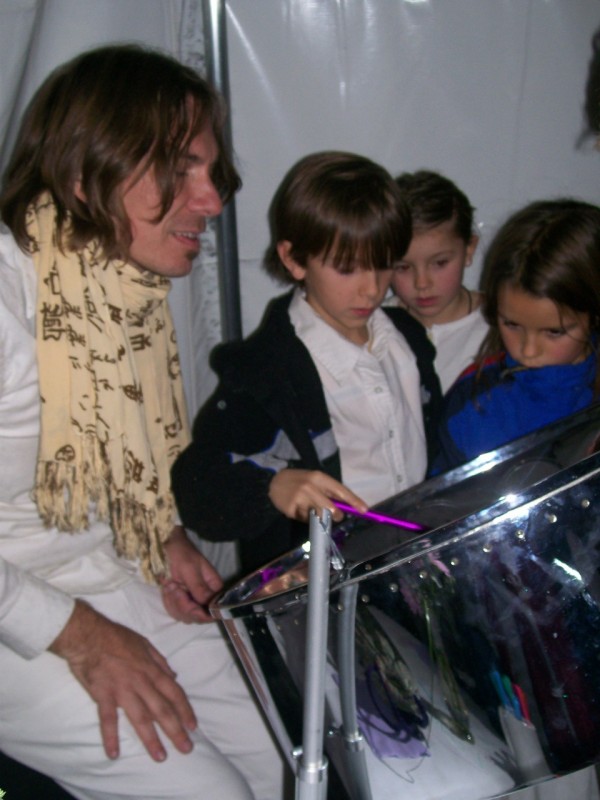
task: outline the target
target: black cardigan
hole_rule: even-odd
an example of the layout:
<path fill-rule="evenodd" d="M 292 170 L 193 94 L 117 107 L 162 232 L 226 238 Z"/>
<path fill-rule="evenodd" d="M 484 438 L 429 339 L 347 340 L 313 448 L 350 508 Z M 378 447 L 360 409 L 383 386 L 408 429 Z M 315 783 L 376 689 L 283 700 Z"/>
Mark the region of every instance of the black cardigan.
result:
<path fill-rule="evenodd" d="M 292 293 L 271 300 L 260 327 L 246 340 L 217 346 L 211 355 L 211 366 L 220 378 L 218 387 L 199 412 L 193 427 L 193 441 L 179 457 L 172 468 L 172 485 L 183 524 L 210 541 L 239 540 L 241 565 L 246 574 L 305 541 L 307 537 L 307 525 L 287 518 L 274 507 L 268 496 L 268 489 L 275 470 L 287 467 L 320 470 L 341 480 L 340 460 L 318 372 L 307 349 L 296 335 L 288 314 Z M 424 328 L 406 312 L 398 308 L 383 308 L 385 312 L 404 336 L 415 354 L 421 378 L 424 422 L 430 458 L 441 402 L 441 390 L 433 364 L 435 349 L 428 339 Z"/>

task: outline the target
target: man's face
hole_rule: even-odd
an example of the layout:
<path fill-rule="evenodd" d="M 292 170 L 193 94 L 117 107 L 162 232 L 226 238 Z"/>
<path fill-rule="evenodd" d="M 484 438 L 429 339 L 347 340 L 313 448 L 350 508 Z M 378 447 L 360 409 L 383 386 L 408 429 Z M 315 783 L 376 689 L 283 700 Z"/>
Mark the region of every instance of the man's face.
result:
<path fill-rule="evenodd" d="M 152 167 L 136 181 L 135 176 L 124 182 L 122 200 L 131 229 L 131 242 L 128 252 L 128 259 L 137 267 L 169 278 L 187 275 L 191 270 L 193 260 L 200 252 L 200 234 L 205 230 L 207 218 L 218 215 L 222 210 L 222 202 L 211 178 L 211 169 L 218 155 L 217 146 L 212 132 L 208 127 L 193 139 L 186 154 L 182 158 L 178 170 L 179 186 L 171 206 L 163 218 L 156 222 L 160 204 L 160 194 Z"/>

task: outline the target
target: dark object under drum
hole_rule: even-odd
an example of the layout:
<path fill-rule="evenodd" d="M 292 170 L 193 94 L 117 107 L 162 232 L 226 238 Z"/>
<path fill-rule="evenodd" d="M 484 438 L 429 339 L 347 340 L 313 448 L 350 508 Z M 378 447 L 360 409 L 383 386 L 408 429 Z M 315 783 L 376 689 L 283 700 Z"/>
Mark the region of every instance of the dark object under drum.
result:
<path fill-rule="evenodd" d="M 376 511 L 421 523 L 429 532 L 418 536 L 395 527 L 348 519 L 333 530 L 340 556 L 332 567 L 330 582 L 326 752 L 350 799 L 430 798 L 444 785 L 446 800 L 482 800 L 600 760 L 600 458 L 596 445 L 600 426 L 600 408 L 591 408 L 380 503 Z M 278 739 L 290 758 L 301 742 L 306 610 L 307 547 L 296 549 L 232 587 L 212 606 L 214 615 L 223 620 Z M 365 759 L 368 787 L 359 785 L 353 759 Z M 357 724 L 365 744 L 347 734 Z"/>

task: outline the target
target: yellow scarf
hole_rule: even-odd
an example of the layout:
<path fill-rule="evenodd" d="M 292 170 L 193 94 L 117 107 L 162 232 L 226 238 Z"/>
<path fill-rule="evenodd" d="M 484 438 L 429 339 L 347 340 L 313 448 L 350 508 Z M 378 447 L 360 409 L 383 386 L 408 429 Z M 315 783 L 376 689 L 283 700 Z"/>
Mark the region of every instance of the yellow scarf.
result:
<path fill-rule="evenodd" d="M 36 335 L 41 403 L 41 428 L 34 496 L 44 524 L 74 533 L 89 527 L 89 512 L 111 524 L 117 554 L 139 561 L 148 581 L 167 573 L 162 544 L 169 538 L 174 522 L 174 502 L 170 489 L 170 465 L 189 440 L 186 411 L 173 324 L 166 299 L 171 281 L 121 261 L 108 261 L 94 242 L 77 252 L 60 250 L 56 238 L 56 209 L 49 195 L 44 193 L 28 211 L 28 231 L 33 241 L 32 255 L 38 278 Z"/>

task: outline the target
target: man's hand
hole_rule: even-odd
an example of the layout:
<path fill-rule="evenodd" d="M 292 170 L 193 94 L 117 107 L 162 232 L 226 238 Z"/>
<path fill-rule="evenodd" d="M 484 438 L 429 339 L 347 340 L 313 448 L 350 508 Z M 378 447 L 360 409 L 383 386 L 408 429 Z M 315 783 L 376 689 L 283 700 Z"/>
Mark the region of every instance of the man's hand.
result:
<path fill-rule="evenodd" d="M 180 752 L 188 753 L 193 746 L 188 733 L 197 727 L 196 717 L 183 690 L 175 680 L 176 676 L 165 659 L 144 637 L 129 629 L 108 619 L 78 599 L 67 625 L 48 649 L 67 661 L 71 671 L 98 706 L 101 734 L 106 754 L 111 760 L 119 756 L 118 718 L 117 709 L 122 708 L 152 758 L 159 762 L 166 758 L 166 752 L 157 733 L 157 724 Z"/>
<path fill-rule="evenodd" d="M 211 621 L 211 617 L 206 607 L 215 594 L 222 588 L 222 582 L 217 572 L 208 561 L 189 540 L 183 527 L 176 526 L 165 546 L 165 550 L 170 570 L 171 579 L 163 581 L 161 586 L 164 605 L 169 614 L 176 619 L 188 623 L 199 623 Z"/>
<path fill-rule="evenodd" d="M 325 507 L 330 510 L 334 521 L 341 521 L 344 515 L 334 504 L 331 500 L 335 499 L 351 505 L 363 513 L 368 508 L 364 501 L 335 479 L 320 471 L 314 471 L 299 469 L 283 469 L 274 476 L 269 486 L 269 498 L 276 508 L 289 518 L 299 520 L 304 522 L 308 521 L 310 509 L 314 509 L 319 516 L 322 512 Z"/>

